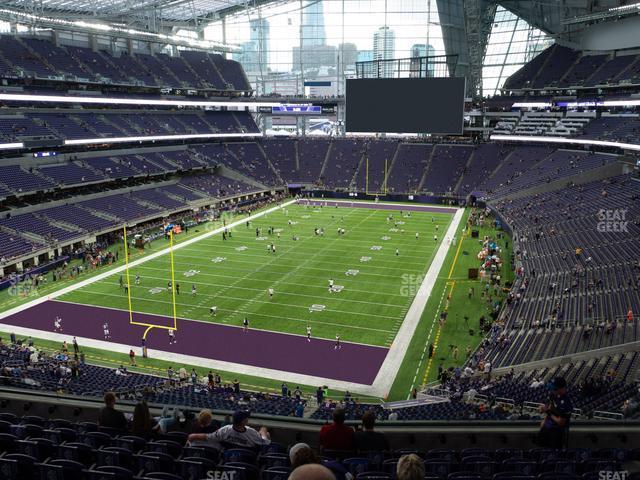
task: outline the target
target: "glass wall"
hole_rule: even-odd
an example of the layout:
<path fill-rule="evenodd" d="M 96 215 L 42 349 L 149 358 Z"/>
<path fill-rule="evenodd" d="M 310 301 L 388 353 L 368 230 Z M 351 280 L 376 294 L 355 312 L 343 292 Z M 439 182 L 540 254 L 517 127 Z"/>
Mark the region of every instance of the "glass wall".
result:
<path fill-rule="evenodd" d="M 508 77 L 543 50 L 553 43 L 553 39 L 540 30 L 531 26 L 525 21 L 502 7 L 498 5 L 491 31 L 483 64 L 483 93 L 484 97 L 496 95 Z"/>
<path fill-rule="evenodd" d="M 436 0 L 298 0 L 246 10 L 215 22 L 205 29 L 205 38 L 242 45 L 242 53 L 230 56 L 242 63 L 255 88 L 262 94 L 277 93 L 305 93 L 305 81 L 307 94 L 314 92 L 320 95 L 341 95 L 344 91 L 344 78 L 355 75 L 355 62 L 377 59 L 392 59 L 445 54 L 437 9 Z"/>

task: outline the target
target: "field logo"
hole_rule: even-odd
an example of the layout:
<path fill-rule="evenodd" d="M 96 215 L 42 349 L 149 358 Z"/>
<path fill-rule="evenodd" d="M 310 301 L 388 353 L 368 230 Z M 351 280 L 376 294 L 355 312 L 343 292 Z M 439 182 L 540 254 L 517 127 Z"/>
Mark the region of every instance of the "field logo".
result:
<path fill-rule="evenodd" d="M 598 221 L 597 226 L 597 230 L 600 232 L 615 233 L 629 233 L 628 228 L 627 213 L 629 209 L 600 209 L 597 214 Z"/>
<path fill-rule="evenodd" d="M 354 276 L 358 275 L 359 271 L 360 270 L 354 269 L 350 269 L 345 272 L 345 275 L 350 276 Z"/>
<path fill-rule="evenodd" d="M 326 306 L 321 304 L 312 304 L 309 308 L 309 312 L 320 312 L 325 310 Z"/>
<path fill-rule="evenodd" d="M 186 277 L 192 277 L 200 273 L 200 271 L 199 270 L 191 269 L 189 270 L 184 272 L 183 275 Z"/>
<path fill-rule="evenodd" d="M 370 250 L 377 251 L 378 251 L 382 250 L 382 246 L 375 245 L 371 247 Z"/>
<path fill-rule="evenodd" d="M 263 241 L 267 240 L 267 237 L 259 236 L 261 237 L 256 237 L 256 241 Z"/>
<path fill-rule="evenodd" d="M 380 238 L 382 239 L 380 240 L 387 241 L 391 239 L 392 238 L 388 236 L 384 236 Z"/>
<path fill-rule="evenodd" d="M 277 228 L 272 231 L 275 233 L 280 233 L 284 230 L 281 228 Z"/>
<path fill-rule="evenodd" d="M 401 276 L 401 280 L 400 295 L 403 296 L 412 297 L 416 295 L 424 279 L 424 275 L 410 274 L 404 274 Z"/>
<path fill-rule="evenodd" d="M 215 263 L 220 263 L 224 261 L 226 261 L 226 257 L 217 257 L 211 260 L 211 261 Z"/>
<path fill-rule="evenodd" d="M 304 219 L 309 219 L 310 217 L 310 215 L 302 215 L 301 218 Z"/>
<path fill-rule="evenodd" d="M 403 221 L 396 221 L 395 223 L 398 225 L 403 225 L 406 223 Z"/>
<path fill-rule="evenodd" d="M 17 275 L 11 279 L 9 288 L 8 289 L 9 296 L 22 297 L 37 296 L 38 292 L 35 284 L 37 276 L 33 276 L 29 274 L 25 274 L 22 278 L 22 282 Z"/>
<path fill-rule="evenodd" d="M 149 293 L 152 293 L 150 294 L 155 295 L 163 292 L 167 290 L 166 288 L 162 287 L 154 287 L 150 289 L 149 288 Z"/>
<path fill-rule="evenodd" d="M 364 263 L 367 262 L 371 261 L 372 257 L 368 256 L 364 256 L 360 257 L 360 262 Z"/>
<path fill-rule="evenodd" d="M 390 228 L 389 231 L 390 232 L 394 233 L 400 231 L 397 228 L 393 227 L 394 228 Z"/>
<path fill-rule="evenodd" d="M 296 221 L 290 221 L 290 223 L 288 224 L 292 225 L 296 225 L 300 222 Z"/>
<path fill-rule="evenodd" d="M 238 246 L 240 247 L 236 247 L 235 250 L 239 252 L 244 251 L 248 249 L 248 247 L 244 246 Z"/>

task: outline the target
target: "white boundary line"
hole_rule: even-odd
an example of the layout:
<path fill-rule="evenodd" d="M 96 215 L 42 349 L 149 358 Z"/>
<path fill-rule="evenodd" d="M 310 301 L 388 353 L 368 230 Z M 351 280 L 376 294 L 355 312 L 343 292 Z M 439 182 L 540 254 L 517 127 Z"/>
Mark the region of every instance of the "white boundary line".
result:
<path fill-rule="evenodd" d="M 443 240 L 447 237 L 454 238 L 465 209 L 458 209 L 455 214 L 433 258 L 432 262 L 378 373 L 372 385 L 368 385 L 277 370 L 157 350 L 148 350 L 151 357 L 183 364 L 198 365 L 202 367 L 277 380 L 286 378 L 288 382 L 310 385 L 329 385 L 334 389 L 380 397 L 387 397 L 400 367 L 445 259 L 450 245 Z M 64 288 L 42 297 L 0 313 L 0 320 L 81 288 L 125 270 L 126 264 Z M 182 248 L 222 232 L 226 228 L 232 228 L 268 214 L 295 203 L 294 199 L 282 204 L 205 233 L 174 246 L 174 250 Z M 22 335 L 56 341 L 67 339 L 69 335 L 62 334 L 4 324 L 0 324 L 1 329 Z M 91 347 L 119 353 L 128 354 L 131 346 L 87 338 L 78 338 L 79 343 Z M 152 260 L 168 253 L 169 247 L 129 263 L 130 268 Z"/>
<path fill-rule="evenodd" d="M 447 231 L 443 237 L 437 251 L 414 299 L 380 369 L 372 386 L 372 395 L 386 397 L 389 393 L 420 320 L 448 253 L 450 243 L 445 242 L 445 238 L 453 239 L 464 214 L 464 209 L 460 208 L 455 213 Z"/>

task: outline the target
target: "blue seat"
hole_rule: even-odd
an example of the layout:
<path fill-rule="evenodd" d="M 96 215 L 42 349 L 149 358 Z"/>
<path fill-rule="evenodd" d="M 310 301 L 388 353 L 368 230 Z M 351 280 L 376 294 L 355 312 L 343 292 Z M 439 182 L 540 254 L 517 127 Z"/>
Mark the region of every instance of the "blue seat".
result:
<path fill-rule="evenodd" d="M 370 470 L 370 463 L 367 458 L 357 457 L 352 458 L 347 458 L 342 461 L 342 463 L 352 475 L 356 476 L 360 473 L 363 473 Z"/>
<path fill-rule="evenodd" d="M 0 433 L 0 451 L 4 452 L 13 453 L 17 452 L 17 444 L 18 438 L 14 435 L 6 433 Z"/>
<path fill-rule="evenodd" d="M 129 470 L 121 467 L 115 466 L 100 466 L 95 470 L 102 472 L 114 474 L 117 480 L 133 480 L 133 473 Z"/>
<path fill-rule="evenodd" d="M 136 454 L 146 448 L 147 442 L 144 438 L 138 436 L 130 435 L 127 435 L 116 438 L 113 442 L 114 446 L 125 448 Z"/>
<path fill-rule="evenodd" d="M 263 470 L 261 474 L 261 480 L 287 480 L 291 471 L 287 468 L 274 467 Z"/>
<path fill-rule="evenodd" d="M 15 480 L 31 480 L 37 475 L 37 459 L 28 455 L 16 453 L 11 453 L 0 457 L 0 478 L 5 478 Z"/>
<path fill-rule="evenodd" d="M 83 472 L 85 468 L 82 464 L 68 460 L 56 459 L 39 465 L 41 473 L 41 478 L 48 480 L 84 480 L 85 476 Z"/>
<path fill-rule="evenodd" d="M 480 474 L 474 472 L 464 471 L 456 472 L 451 473 L 447 476 L 447 480 L 482 480 L 487 477 Z"/>
<path fill-rule="evenodd" d="M 193 457 L 187 457 L 181 459 L 176 462 L 176 471 L 180 474 L 182 478 L 189 479 L 198 479 L 207 477 L 207 472 L 215 469 L 216 465 L 214 461 L 205 458 Z"/>
<path fill-rule="evenodd" d="M 167 454 L 159 452 L 145 452 L 134 457 L 137 459 L 138 467 L 144 471 L 153 472 L 161 471 L 174 473 L 175 469 L 175 462 L 173 458 Z"/>
<path fill-rule="evenodd" d="M 260 465 L 267 469 L 272 468 L 288 468 L 290 465 L 290 460 L 288 455 L 280 453 L 272 453 L 270 454 L 264 454 L 260 456 Z"/>
<path fill-rule="evenodd" d="M 226 471 L 236 471 L 236 477 L 240 477 L 241 480 L 258 480 L 258 471 L 257 467 L 251 464 L 240 462 L 230 462 L 223 465 L 222 467 L 225 467 Z M 217 466 L 216 470 L 220 469 L 221 466 Z"/>
<path fill-rule="evenodd" d="M 555 472 L 545 472 L 538 475 L 538 480 L 580 480 L 579 476 L 572 474 L 561 473 Z"/>
<path fill-rule="evenodd" d="M 146 474 L 143 478 L 147 479 L 160 480 L 184 480 L 185 477 L 178 476 L 178 475 L 168 473 L 164 472 L 151 472 Z M 187 478 L 197 478 L 195 477 L 186 477 Z M 201 478 L 206 478 L 205 476 Z"/>
<path fill-rule="evenodd" d="M 83 434 L 82 441 L 94 449 L 98 449 L 102 447 L 111 446 L 112 438 L 107 434 L 103 432 L 90 431 Z"/>
<path fill-rule="evenodd" d="M 98 465 L 111 466 L 117 466 L 129 469 L 133 469 L 133 453 L 126 449 L 119 447 L 105 447 L 96 451 L 97 463 Z"/>
<path fill-rule="evenodd" d="M 502 464 L 502 470 L 506 472 L 511 472 L 518 473 L 530 476 L 533 476 L 537 474 L 537 466 L 536 462 L 532 461 L 518 460 L 505 460 Z"/>
<path fill-rule="evenodd" d="M 433 460 L 425 460 L 425 469 L 426 473 L 434 474 L 440 477 L 445 477 L 450 474 L 453 470 L 453 464 L 447 461 Z"/>
<path fill-rule="evenodd" d="M 535 480 L 535 476 L 531 476 L 523 474 L 508 472 L 501 472 L 493 475 L 492 480 Z"/>
<path fill-rule="evenodd" d="M 95 462 L 95 455 L 93 449 L 87 444 L 76 442 L 70 442 L 58 446 L 58 457 L 62 459 L 70 460 L 78 462 L 88 467 Z"/>
<path fill-rule="evenodd" d="M 241 462 L 251 464 L 255 464 L 257 457 L 255 452 L 247 449 L 237 448 L 233 448 L 223 451 L 223 463 L 236 462 Z"/>
<path fill-rule="evenodd" d="M 377 472 L 374 471 L 370 472 L 365 472 L 361 473 L 356 476 L 356 480 L 391 480 L 394 478 L 390 474 L 383 472 Z"/>

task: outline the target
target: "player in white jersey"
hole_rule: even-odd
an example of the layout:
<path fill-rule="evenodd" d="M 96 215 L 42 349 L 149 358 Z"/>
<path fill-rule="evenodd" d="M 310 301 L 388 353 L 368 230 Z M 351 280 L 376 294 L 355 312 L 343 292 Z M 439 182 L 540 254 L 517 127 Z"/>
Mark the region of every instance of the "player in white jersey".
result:
<path fill-rule="evenodd" d="M 419 238 L 419 232 L 416 232 L 415 237 L 417 241 Z"/>
<path fill-rule="evenodd" d="M 438 239 L 437 235 L 434 235 L 434 240 L 436 243 Z"/>
<path fill-rule="evenodd" d="M 137 274 L 135 276 L 135 284 L 138 285 L 140 284 L 140 276 L 141 275 Z"/>
<path fill-rule="evenodd" d="M 195 296 L 197 293 L 196 285 L 194 284 L 192 284 L 191 292 L 192 296 Z"/>
<path fill-rule="evenodd" d="M 57 315 L 54 319 L 54 331 L 58 332 L 62 332 L 63 331 L 62 326 L 62 319 L 58 316 Z"/>
<path fill-rule="evenodd" d="M 247 317 L 244 317 L 243 324 L 243 332 L 248 332 L 249 326 L 249 321 Z"/>
<path fill-rule="evenodd" d="M 306 329 L 307 337 L 307 341 L 310 342 L 311 340 L 311 329 L 310 325 L 307 325 Z"/>
<path fill-rule="evenodd" d="M 271 300 L 273 297 L 274 293 L 274 289 L 272 288 L 268 288 L 268 294 Z"/>
<path fill-rule="evenodd" d="M 336 342 L 334 346 L 334 349 L 341 349 L 340 336 L 339 334 L 336 334 L 335 341 L 336 339 Z"/>
<path fill-rule="evenodd" d="M 217 306 L 211 306 L 209 311 L 211 316 L 216 316 L 217 312 Z"/>
<path fill-rule="evenodd" d="M 329 292 L 331 292 L 333 291 L 334 283 L 333 279 L 329 279 L 328 283 L 329 287 L 327 288 L 329 288 Z"/>
<path fill-rule="evenodd" d="M 175 333 L 174 329 L 169 329 L 168 332 L 169 340 L 169 345 L 177 343 L 177 341 L 175 337 Z"/>
<path fill-rule="evenodd" d="M 105 340 L 109 340 L 111 338 L 110 334 L 110 330 L 108 322 L 105 322 L 103 325 L 103 333 Z"/>
<path fill-rule="evenodd" d="M 396 248 L 395 253 L 396 256 L 399 256 L 399 250 L 400 249 Z"/>

